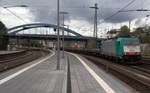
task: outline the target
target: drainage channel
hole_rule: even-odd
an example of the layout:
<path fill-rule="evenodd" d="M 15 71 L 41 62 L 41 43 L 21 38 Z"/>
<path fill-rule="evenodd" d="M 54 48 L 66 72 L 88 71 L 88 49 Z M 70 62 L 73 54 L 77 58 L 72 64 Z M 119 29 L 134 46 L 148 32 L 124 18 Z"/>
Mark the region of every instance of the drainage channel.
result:
<path fill-rule="evenodd" d="M 72 93 L 71 82 L 71 78 L 70 65 L 69 57 L 67 57 L 67 61 L 68 65 L 67 70 L 67 93 Z"/>

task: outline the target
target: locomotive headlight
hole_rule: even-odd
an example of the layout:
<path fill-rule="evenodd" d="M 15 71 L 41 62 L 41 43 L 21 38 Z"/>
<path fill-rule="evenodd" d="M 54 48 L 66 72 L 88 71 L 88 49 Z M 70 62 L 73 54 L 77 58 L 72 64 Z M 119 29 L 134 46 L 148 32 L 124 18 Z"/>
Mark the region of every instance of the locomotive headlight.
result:
<path fill-rule="evenodd" d="M 124 46 L 124 50 L 125 52 L 129 52 L 129 47 L 128 46 Z"/>
<path fill-rule="evenodd" d="M 140 47 L 141 46 L 124 46 L 124 52 L 141 52 Z"/>

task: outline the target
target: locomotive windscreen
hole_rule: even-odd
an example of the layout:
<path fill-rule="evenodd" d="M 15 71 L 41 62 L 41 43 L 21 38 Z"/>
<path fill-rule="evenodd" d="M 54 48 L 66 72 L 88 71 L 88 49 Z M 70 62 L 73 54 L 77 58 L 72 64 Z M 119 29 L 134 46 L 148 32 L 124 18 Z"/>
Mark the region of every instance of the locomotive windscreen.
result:
<path fill-rule="evenodd" d="M 123 41 L 124 45 L 139 45 L 139 41 L 137 40 L 125 40 Z"/>

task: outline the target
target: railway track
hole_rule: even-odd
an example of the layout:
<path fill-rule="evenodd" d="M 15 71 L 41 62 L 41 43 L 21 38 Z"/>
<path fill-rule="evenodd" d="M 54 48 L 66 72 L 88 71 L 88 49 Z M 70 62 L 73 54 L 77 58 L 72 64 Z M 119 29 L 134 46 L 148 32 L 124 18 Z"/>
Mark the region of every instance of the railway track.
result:
<path fill-rule="evenodd" d="M 150 70 L 145 68 L 142 68 L 138 66 L 134 66 L 131 68 L 137 69 L 135 70 L 143 71 L 141 72 L 146 73 L 150 75 Z"/>
<path fill-rule="evenodd" d="M 143 63 L 137 66 L 131 66 L 131 68 L 141 71 L 144 73 L 146 73 L 150 75 L 150 61 L 148 62 L 147 60 L 146 63 L 143 59 Z"/>
<path fill-rule="evenodd" d="M 104 59 L 102 59 L 98 57 L 85 55 L 81 54 L 83 56 L 95 63 L 96 65 L 105 70 L 111 74 L 127 84 L 137 91 L 139 91 L 136 93 L 149 93 L 150 91 L 150 64 L 148 67 L 147 65 L 148 63 L 147 62 L 143 62 L 143 64 L 135 66 L 131 65 L 129 65 L 117 64 Z"/>
<path fill-rule="evenodd" d="M 48 54 L 47 52 L 36 50 L 29 50 L 25 52 L 20 54 L 21 55 L 17 55 L 11 54 L 14 56 L 12 57 L 13 56 L 6 57 L 2 59 L 0 59 L 0 72 L 3 72 L 10 69 L 21 65 L 32 61 L 39 58 Z"/>
<path fill-rule="evenodd" d="M 0 59 L 0 63 L 4 63 L 9 62 L 22 58 L 29 56 L 33 54 L 31 51 L 28 51 L 27 53 L 20 55 L 7 58 L 3 59 Z"/>

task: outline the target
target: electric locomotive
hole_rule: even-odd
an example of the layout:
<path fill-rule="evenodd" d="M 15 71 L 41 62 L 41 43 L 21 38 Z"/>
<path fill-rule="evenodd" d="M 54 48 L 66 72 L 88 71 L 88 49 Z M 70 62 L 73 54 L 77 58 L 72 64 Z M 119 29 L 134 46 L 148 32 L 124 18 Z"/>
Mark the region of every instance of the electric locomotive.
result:
<path fill-rule="evenodd" d="M 115 60 L 114 59 L 117 61 L 135 63 L 140 62 L 141 58 L 141 53 L 140 42 L 138 38 L 116 38 L 118 39 L 113 39 L 105 40 L 101 41 L 100 46 L 100 55 L 107 58 Z"/>

